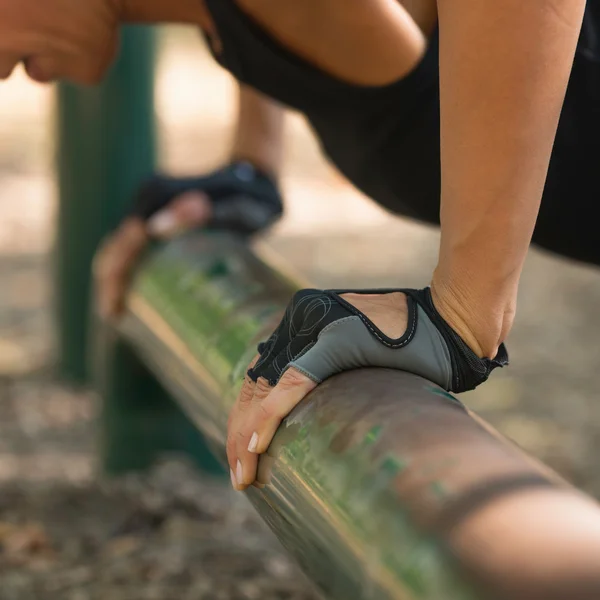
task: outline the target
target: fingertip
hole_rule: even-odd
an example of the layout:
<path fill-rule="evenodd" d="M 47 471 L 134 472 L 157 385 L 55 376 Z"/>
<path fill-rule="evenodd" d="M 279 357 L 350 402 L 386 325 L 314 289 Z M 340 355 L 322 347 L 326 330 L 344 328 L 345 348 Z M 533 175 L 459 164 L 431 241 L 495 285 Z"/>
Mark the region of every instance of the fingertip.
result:
<path fill-rule="evenodd" d="M 207 195 L 199 191 L 189 191 L 172 200 L 167 207 L 155 214 L 147 223 L 147 230 L 150 236 L 161 238 L 169 238 L 188 230 L 205 225 L 210 219 L 212 212 L 210 200 Z"/>
<path fill-rule="evenodd" d="M 236 477 L 234 472 L 233 469 L 230 468 L 230 475 L 232 486 L 235 491 L 238 491 L 238 485 Z"/>
<path fill-rule="evenodd" d="M 256 455 L 262 455 L 266 454 L 280 425 L 281 425 L 281 421 L 278 421 L 276 425 L 275 424 L 269 427 L 269 431 L 265 431 L 260 437 L 260 441 L 257 445 L 255 452 Z"/>
<path fill-rule="evenodd" d="M 158 212 L 147 221 L 147 231 L 149 235 L 160 239 L 170 237 L 176 234 L 180 227 L 176 217 L 172 210 L 164 210 Z"/>
<path fill-rule="evenodd" d="M 310 391 L 316 387 L 319 384 L 304 373 L 293 366 L 289 366 L 280 379 L 277 385 L 280 389 L 287 389 L 291 387 Z"/>
<path fill-rule="evenodd" d="M 180 215 L 183 220 L 194 225 L 206 223 L 212 214 L 212 203 L 209 196 L 205 193 L 199 190 L 189 190 L 180 195 L 172 201 L 173 210 Z"/>
<path fill-rule="evenodd" d="M 259 441 L 259 437 L 257 432 L 254 432 L 250 440 L 248 447 L 248 452 L 255 454 L 257 451 Z"/>

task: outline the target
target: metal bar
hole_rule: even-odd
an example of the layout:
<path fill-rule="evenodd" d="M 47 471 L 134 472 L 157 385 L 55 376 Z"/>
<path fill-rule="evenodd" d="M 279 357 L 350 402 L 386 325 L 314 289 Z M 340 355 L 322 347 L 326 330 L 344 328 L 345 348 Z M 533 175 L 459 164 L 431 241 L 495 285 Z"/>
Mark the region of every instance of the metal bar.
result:
<path fill-rule="evenodd" d="M 259 467 L 272 481 L 264 490 L 251 489 L 246 494 L 285 546 L 328 598 L 349 600 L 470 600 L 591 600 L 600 598 L 600 509 L 474 417 L 456 399 L 420 377 L 384 369 L 367 369 L 341 374 L 319 386 L 285 421 Z M 210 440 L 218 455 L 224 458 L 227 415 L 257 342 L 270 333 L 295 289 L 295 283 L 254 256 L 242 242 L 226 235 L 191 235 L 152 253 L 137 275 L 128 302 L 128 314 L 120 327 L 123 335 Z M 561 568 L 556 568 L 525 548 L 507 546 L 519 531 L 529 532 L 531 522 L 516 522 L 493 528 L 502 515 L 493 511 L 493 498 L 522 486 L 533 486 L 543 498 L 557 500 L 544 531 L 555 532 L 549 553 L 558 552 Z M 576 513 L 586 527 L 558 526 Z M 560 555 L 563 542 L 566 556 Z"/>

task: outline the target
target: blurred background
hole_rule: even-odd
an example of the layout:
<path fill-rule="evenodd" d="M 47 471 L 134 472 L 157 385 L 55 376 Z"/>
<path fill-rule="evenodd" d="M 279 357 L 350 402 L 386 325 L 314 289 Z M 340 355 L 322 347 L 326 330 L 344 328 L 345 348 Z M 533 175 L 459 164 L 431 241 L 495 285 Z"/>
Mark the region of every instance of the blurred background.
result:
<path fill-rule="evenodd" d="M 0 600 L 95 600 L 222 600 L 306 600 L 317 597 L 242 497 L 234 495 L 225 483 L 200 478 L 182 457 L 168 456 L 150 472 L 106 480 L 99 472 L 96 444 L 99 399 L 89 390 L 60 384 L 53 371 L 56 354 L 52 317 L 51 258 L 57 202 L 55 174 L 55 90 L 30 83 L 20 71 L 8 82 L 0 83 L 0 388 Z M 532 251 L 523 276 L 517 321 L 509 343 L 513 367 L 495 375 L 481 391 L 463 395 L 462 400 L 504 433 L 594 496 L 600 497 L 600 408 L 597 389 L 600 381 L 599 333 L 600 271 Z M 263 241 L 318 287 L 426 286 L 437 256 L 437 231 L 389 216 L 350 187 L 321 157 L 315 142 L 300 116 L 289 114 L 283 179 L 287 215 Z M 223 163 L 227 156 L 234 107 L 230 77 L 213 64 L 195 30 L 185 28 L 161 29 L 156 89 L 160 167 L 173 174 L 199 174 Z"/>

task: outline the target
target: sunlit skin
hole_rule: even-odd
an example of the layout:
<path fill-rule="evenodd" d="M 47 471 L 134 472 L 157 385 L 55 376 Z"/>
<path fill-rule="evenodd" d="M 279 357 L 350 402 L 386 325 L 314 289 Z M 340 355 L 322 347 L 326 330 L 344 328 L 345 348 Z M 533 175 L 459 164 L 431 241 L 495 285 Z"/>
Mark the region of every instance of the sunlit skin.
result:
<path fill-rule="evenodd" d="M 430 282 L 437 311 L 479 356 L 493 357 L 512 326 L 516 309 L 517 288 L 536 219 L 553 142 L 583 16 L 585 0 L 503 0 L 437 0 L 440 35 L 441 147 L 442 169 L 441 212 L 441 243 L 438 264 Z M 241 8 L 284 45 L 330 74 L 357 84 L 375 85 L 395 80 L 410 71 L 422 57 L 437 10 L 433 0 L 409 1 L 405 6 L 395 0 L 240 0 Z M 118 21 L 140 22 L 164 21 L 193 23 L 215 33 L 213 23 L 199 0 L 49 0 L 0 0 L 0 74 L 6 77 L 21 59 L 32 77 L 40 81 L 63 77 L 83 82 L 97 81 L 115 54 Z M 274 389 L 262 382 L 245 381 L 230 418 L 228 456 L 235 488 L 242 490 L 255 481 L 257 453 L 264 452 L 279 421 L 314 387 L 314 383 L 291 368 Z M 142 223 L 127 223 L 118 234 L 125 241 L 124 260 L 118 257 L 119 240 L 109 242 L 97 265 L 100 281 L 124 281 L 149 232 Z M 406 327 L 403 298 L 364 298 L 366 315 L 379 319 L 383 329 Z M 203 198 L 196 196 L 197 210 L 189 209 L 199 225 L 210 209 Z M 276 109 L 266 100 L 255 105 L 265 115 Z M 120 291 L 110 293 L 105 306 L 119 305 Z M 276 115 L 271 133 L 279 137 Z"/>
<path fill-rule="evenodd" d="M 585 582 L 591 575 L 600 572 L 600 528 L 597 517 L 598 507 L 596 502 L 574 490 L 531 489 L 519 491 L 497 498 L 474 512 L 453 529 L 450 535 L 450 545 L 465 562 L 497 581 L 504 581 L 518 591 L 526 581 L 530 586 L 566 583 Z M 575 591 L 563 597 L 579 597 Z"/>

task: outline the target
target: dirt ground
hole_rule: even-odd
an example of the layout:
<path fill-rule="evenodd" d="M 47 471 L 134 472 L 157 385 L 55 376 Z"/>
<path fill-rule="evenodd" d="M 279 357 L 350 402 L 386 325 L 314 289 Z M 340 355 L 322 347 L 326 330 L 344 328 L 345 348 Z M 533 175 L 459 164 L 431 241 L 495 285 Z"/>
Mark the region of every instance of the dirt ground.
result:
<path fill-rule="evenodd" d="M 0 120 L 0 450 L 0 600 L 187 600 L 306 600 L 317 597 L 243 499 L 218 482 L 201 479 L 183 460 L 169 456 L 151 472 L 108 481 L 97 473 L 95 437 L 99 398 L 89 390 L 71 388 L 54 380 L 54 346 L 51 314 L 52 290 L 49 265 L 56 200 L 51 168 L 55 138 L 51 123 L 53 91 L 18 79 L 0 85 L 0 111 L 11 118 Z M 600 445 L 600 357 L 597 340 L 600 329 L 600 272 L 532 252 L 523 278 L 518 319 L 509 344 L 513 364 L 480 390 L 462 399 L 515 441 L 594 495 L 600 498 L 600 470 L 596 464 Z M 353 286 L 424 285 L 435 261 L 437 232 L 389 217 L 350 189 L 319 157 L 315 144 L 298 117 L 290 118 L 284 177 L 288 217 L 269 236 L 268 243 L 318 286 Z M 173 28 L 166 33 L 158 71 L 157 110 L 162 132 L 162 165 L 173 173 L 195 172 L 219 163 L 227 150 L 231 81 L 209 64 L 193 32 Z"/>

